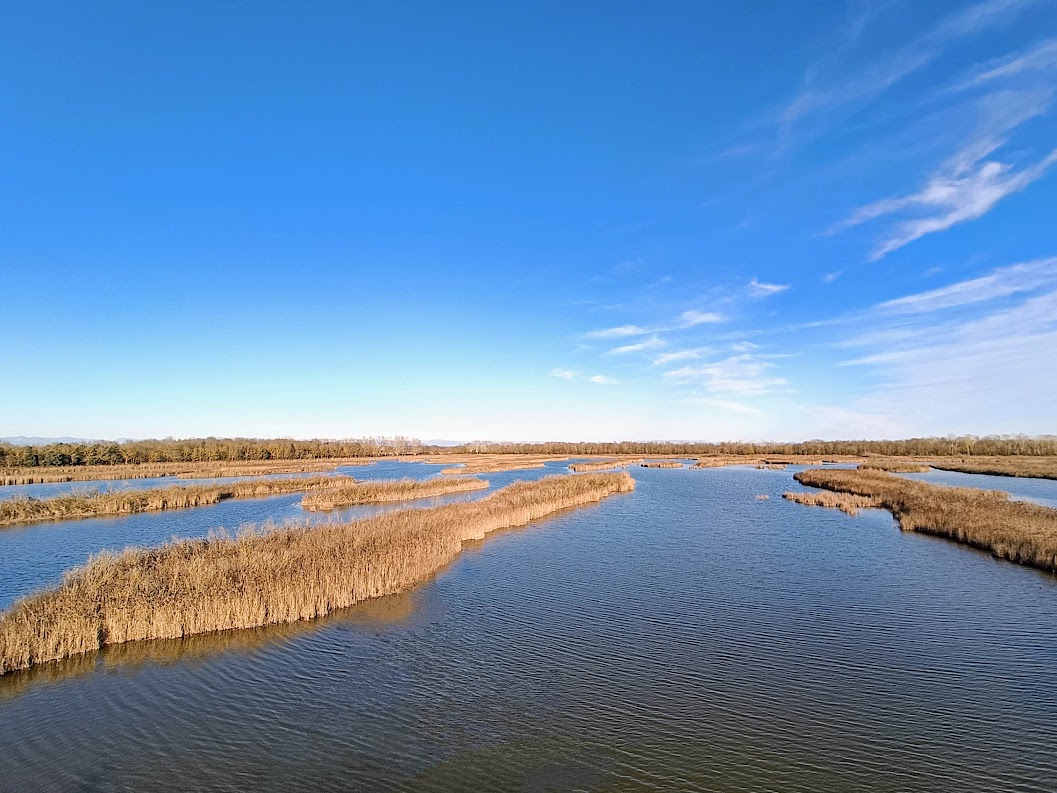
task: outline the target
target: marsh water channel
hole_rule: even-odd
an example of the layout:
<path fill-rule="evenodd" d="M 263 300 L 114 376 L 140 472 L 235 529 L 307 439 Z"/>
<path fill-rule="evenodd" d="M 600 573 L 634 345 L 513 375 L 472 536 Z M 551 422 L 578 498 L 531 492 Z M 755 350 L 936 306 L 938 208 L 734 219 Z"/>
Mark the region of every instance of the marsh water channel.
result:
<path fill-rule="evenodd" d="M 364 790 L 1055 791 L 1057 777 L 1057 579 L 930 536 L 900 533 L 888 512 L 868 510 L 855 517 L 782 500 L 796 470 L 632 468 L 636 491 L 491 536 L 412 593 L 372 601 L 311 623 L 116 647 L 82 658 L 0 678 L 0 790 Z M 47 584 L 97 551 L 152 544 L 250 523 L 304 518 L 297 493 L 162 513 L 27 525 L 0 530 L 0 606 Z M 996 488 L 1057 506 L 1057 482 L 937 473 L 931 481 Z M 435 476 L 441 466 L 382 462 L 345 471 L 361 479 Z M 565 470 L 562 461 L 540 469 L 483 475 L 495 486 Z M 414 502 L 417 506 L 482 496 L 481 492 Z M 385 507 L 342 510 L 341 517 L 368 513 Z"/>

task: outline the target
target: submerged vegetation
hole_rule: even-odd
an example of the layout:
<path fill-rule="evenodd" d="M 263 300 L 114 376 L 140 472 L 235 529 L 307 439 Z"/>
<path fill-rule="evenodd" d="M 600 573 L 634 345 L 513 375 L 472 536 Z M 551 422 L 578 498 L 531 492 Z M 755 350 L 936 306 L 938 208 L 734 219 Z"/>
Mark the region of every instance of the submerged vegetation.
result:
<path fill-rule="evenodd" d="M 610 470 L 627 467 L 640 464 L 644 462 L 644 458 L 617 459 L 576 463 L 572 463 L 567 467 L 574 472 L 586 472 Z"/>
<path fill-rule="evenodd" d="M 354 505 L 426 498 L 440 495 L 474 491 L 487 488 L 489 484 L 486 480 L 466 478 L 441 480 L 416 480 L 408 479 L 367 482 L 351 482 L 335 487 L 312 491 L 303 497 L 301 507 L 310 511 L 319 511 Z"/>
<path fill-rule="evenodd" d="M 399 510 L 358 521 L 245 532 L 236 536 L 180 541 L 155 549 L 132 549 L 119 554 L 104 553 L 67 575 L 60 586 L 22 599 L 0 617 L 0 674 L 97 650 L 103 646 L 139 640 L 180 638 L 215 631 L 308 620 L 367 599 L 410 589 L 456 558 L 464 543 L 499 529 L 522 525 L 560 510 L 599 501 L 610 495 L 634 490 L 634 481 L 627 472 L 548 477 L 534 482 L 516 482 L 480 500 L 422 509 Z"/>
<path fill-rule="evenodd" d="M 794 478 L 802 484 L 868 500 L 862 506 L 880 506 L 892 512 L 902 529 L 937 535 L 989 551 L 995 556 L 1057 573 L 1057 510 L 1021 501 L 1012 501 L 1005 492 L 941 486 L 903 478 L 881 471 L 837 469 L 809 469 L 796 474 Z M 809 502 L 798 497 L 802 494 L 787 494 L 801 503 L 814 503 L 842 508 L 838 503 L 823 503 L 823 499 Z"/>
<path fill-rule="evenodd" d="M 0 500 L 0 525 L 6 525 L 45 520 L 86 518 L 111 515 L 120 515 L 212 505 L 231 498 L 256 497 L 356 486 L 356 480 L 350 477 L 317 476 L 251 480 L 215 485 L 191 485 L 139 490 L 99 491 L 65 494 L 43 499 L 22 497 Z"/>

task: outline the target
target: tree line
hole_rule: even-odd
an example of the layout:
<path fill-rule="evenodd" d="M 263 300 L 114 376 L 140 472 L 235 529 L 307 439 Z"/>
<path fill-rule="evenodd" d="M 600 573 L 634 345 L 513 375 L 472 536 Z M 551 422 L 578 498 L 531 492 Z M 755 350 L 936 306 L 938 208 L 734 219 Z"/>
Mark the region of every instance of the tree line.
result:
<path fill-rule="evenodd" d="M 574 456 L 601 455 L 670 455 L 677 456 L 744 455 L 756 457 L 770 455 L 853 456 L 1057 456 L 1057 436 L 992 435 L 982 437 L 967 435 L 872 441 L 860 440 L 812 440 L 798 443 L 754 442 L 695 443 L 691 442 L 573 442 L 505 443 L 478 441 L 451 447 L 425 446 L 420 440 L 403 436 L 334 440 L 253 439 L 237 438 L 172 439 L 90 443 L 58 443 L 39 446 L 17 446 L 0 443 L 0 467 L 14 468 L 43 466 L 122 465 L 165 463 L 323 459 L 355 457 L 378 457 L 428 454 L 520 454 Z"/>
<path fill-rule="evenodd" d="M 915 456 L 1008 456 L 1012 455 L 1057 456 L 1057 436 L 991 435 L 982 437 L 971 435 L 951 436 L 895 440 L 813 440 L 795 443 L 767 442 L 729 442 L 707 443 L 685 442 L 575 442 L 501 443 L 477 441 L 443 450 L 463 454 L 550 454 L 566 456 L 591 455 L 631 455 L 660 454 L 682 456 L 735 455 L 741 456 L 794 455 L 826 456 L 850 455 Z"/>

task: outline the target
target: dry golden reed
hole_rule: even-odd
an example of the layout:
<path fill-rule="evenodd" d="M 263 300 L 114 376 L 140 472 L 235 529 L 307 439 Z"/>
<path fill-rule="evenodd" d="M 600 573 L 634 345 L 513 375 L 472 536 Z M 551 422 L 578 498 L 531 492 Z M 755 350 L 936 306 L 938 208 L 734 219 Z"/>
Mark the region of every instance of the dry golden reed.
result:
<path fill-rule="evenodd" d="M 673 461 L 648 461 L 640 464 L 641 467 L 648 468 L 662 468 L 666 469 L 677 468 L 682 468 L 684 467 L 682 463 Z"/>
<path fill-rule="evenodd" d="M 407 500 L 486 489 L 490 482 L 481 479 L 459 478 L 442 480 L 434 479 L 421 481 L 409 479 L 349 483 L 338 487 L 312 491 L 303 496 L 301 507 L 310 511 L 330 510 L 340 507 L 364 504 Z"/>
<path fill-rule="evenodd" d="M 600 501 L 611 494 L 633 491 L 635 482 L 627 472 L 548 477 L 534 482 L 516 482 L 480 500 L 420 509 L 397 510 L 362 520 L 241 533 L 237 536 L 179 541 L 154 549 L 131 549 L 119 554 L 102 554 L 67 575 L 60 586 L 22 599 L 0 617 L 0 674 L 96 650 L 103 646 L 139 640 L 180 638 L 215 631 L 308 620 L 367 599 L 408 590 L 456 558 L 464 543 L 503 528 L 522 525 L 560 510 Z"/>
<path fill-rule="evenodd" d="M 638 458 L 595 461 L 569 464 L 568 468 L 575 472 L 591 472 L 617 469 L 642 464 L 645 458 Z"/>
<path fill-rule="evenodd" d="M 462 467 L 452 467 L 443 469 L 440 473 L 444 475 L 474 475 L 478 474 L 544 468 L 544 463 L 540 461 L 531 461 L 521 462 L 514 460 L 486 462 L 474 464 L 469 463 Z"/>
<path fill-rule="evenodd" d="M 882 460 L 876 461 L 872 460 L 857 465 L 860 470 L 876 470 L 897 473 L 924 473 L 931 470 L 930 465 L 922 462 L 902 460 L 894 460 L 888 461 Z"/>
<path fill-rule="evenodd" d="M 876 508 L 881 506 L 875 498 L 850 494 L 830 492 L 784 492 L 783 497 L 788 500 L 804 505 L 834 508 L 853 516 L 858 514 L 859 510 L 865 508 Z"/>
<path fill-rule="evenodd" d="M 932 467 L 938 469 L 972 474 L 1051 479 L 1057 479 L 1057 457 L 1030 458 L 1022 457 L 1010 457 L 985 460 L 948 460 L 931 462 Z"/>
<path fill-rule="evenodd" d="M 252 497 L 301 492 L 339 487 L 353 487 L 357 481 L 350 477 L 317 476 L 319 477 L 260 479 L 213 485 L 192 485 L 140 490 L 96 491 L 66 494 L 44 499 L 18 497 L 0 501 L 0 526 L 33 521 L 78 519 L 112 515 L 120 515 L 212 505 L 231 498 Z"/>
<path fill-rule="evenodd" d="M 882 471 L 835 469 L 809 469 L 796 474 L 794 478 L 805 485 L 874 500 L 876 504 L 892 512 L 903 530 L 933 534 L 990 551 L 994 556 L 1057 573 L 1057 510 L 1030 503 L 1010 500 L 1005 492 L 934 485 L 898 477 Z"/>
<path fill-rule="evenodd" d="M 270 475 L 286 473 L 305 473 L 329 471 L 341 466 L 358 466 L 371 464 L 375 460 L 364 458 L 331 458 L 318 460 L 224 461 L 114 465 L 50 466 L 18 468 L 11 467 L 0 469 L 0 485 L 23 485 L 80 481 L 94 481 L 173 477 L 186 478 L 208 478 Z"/>

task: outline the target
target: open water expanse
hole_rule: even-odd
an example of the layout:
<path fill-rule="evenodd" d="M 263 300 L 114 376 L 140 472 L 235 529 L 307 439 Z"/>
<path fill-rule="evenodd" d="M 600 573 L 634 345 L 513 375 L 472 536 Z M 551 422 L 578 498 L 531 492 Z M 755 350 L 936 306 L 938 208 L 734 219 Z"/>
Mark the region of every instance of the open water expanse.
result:
<path fill-rule="evenodd" d="M 1055 791 L 1057 780 L 1057 579 L 927 535 L 901 534 L 888 512 L 870 509 L 855 517 L 782 500 L 795 472 L 736 468 L 667 470 L 632 468 L 638 489 L 475 543 L 437 577 L 411 593 L 363 604 L 315 622 L 112 648 L 92 656 L 0 678 L 0 791 L 363 790 Z M 59 582 L 62 572 L 101 550 L 153 544 L 248 523 L 304 518 L 296 495 L 226 501 L 212 507 L 0 529 L 0 608 L 33 589 Z M 935 473 L 927 481 L 1000 489 L 1057 506 L 1057 482 Z M 382 462 L 343 471 L 362 479 L 434 476 L 441 466 Z M 542 469 L 483 475 L 496 486 L 565 469 L 562 461 Z M 478 493 L 412 502 L 417 506 L 482 496 Z M 341 510 L 343 518 L 395 506 Z"/>

